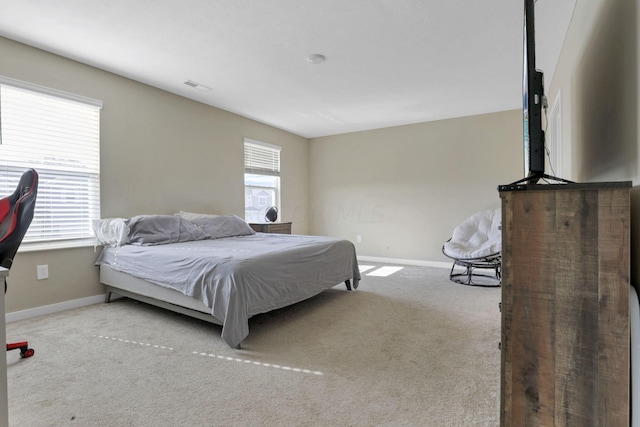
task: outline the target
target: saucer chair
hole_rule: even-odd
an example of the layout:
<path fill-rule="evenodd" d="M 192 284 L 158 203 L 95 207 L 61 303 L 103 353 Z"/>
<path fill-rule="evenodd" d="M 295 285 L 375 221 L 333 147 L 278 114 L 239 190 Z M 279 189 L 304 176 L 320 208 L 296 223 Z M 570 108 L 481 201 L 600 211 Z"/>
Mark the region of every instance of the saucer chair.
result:
<path fill-rule="evenodd" d="M 493 287 L 501 285 L 501 209 L 495 209 L 478 212 L 468 218 L 454 229 L 451 238 L 443 245 L 442 252 L 448 257 L 454 260 L 450 274 L 450 280 L 461 284 L 477 286 L 488 286 Z"/>
<path fill-rule="evenodd" d="M 33 218 L 38 186 L 38 173 L 33 169 L 29 169 L 23 173 L 16 189 L 13 194 L 0 200 L 0 266 L 10 269 L 13 263 L 14 257 Z M 33 357 L 35 350 L 28 347 L 28 342 L 17 342 L 6 344 L 7 351 L 19 349 L 21 358 Z M 7 290 L 7 283 L 5 278 L 4 285 L 5 294 Z"/>

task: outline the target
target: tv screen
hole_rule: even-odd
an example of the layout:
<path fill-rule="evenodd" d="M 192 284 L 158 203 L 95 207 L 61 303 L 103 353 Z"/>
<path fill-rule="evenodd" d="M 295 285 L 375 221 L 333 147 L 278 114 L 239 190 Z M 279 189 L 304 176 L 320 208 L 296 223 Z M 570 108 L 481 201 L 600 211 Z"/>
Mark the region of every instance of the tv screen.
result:
<path fill-rule="evenodd" d="M 535 0 L 524 0 L 523 85 L 523 122 L 524 144 L 524 173 L 530 183 L 536 183 L 545 173 L 545 135 L 542 125 L 542 109 L 545 102 L 543 77 L 543 73 L 535 68 L 535 31 L 534 8 Z"/>

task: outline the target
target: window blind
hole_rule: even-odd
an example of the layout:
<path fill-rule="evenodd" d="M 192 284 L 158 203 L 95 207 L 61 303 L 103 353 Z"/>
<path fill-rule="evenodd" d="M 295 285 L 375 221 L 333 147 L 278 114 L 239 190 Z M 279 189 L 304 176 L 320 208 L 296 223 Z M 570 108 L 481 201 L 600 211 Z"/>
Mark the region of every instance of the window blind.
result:
<path fill-rule="evenodd" d="M 281 147 L 257 141 L 251 140 L 245 138 L 244 143 L 244 161 L 245 173 L 275 176 L 280 176 L 280 155 Z"/>
<path fill-rule="evenodd" d="M 93 239 L 92 220 L 100 218 L 100 114 L 101 102 L 93 100 L 86 102 L 80 97 L 51 90 L 44 90 L 40 87 L 26 83 L 14 84 L 6 83 L 8 79 L 0 79 L 0 198 L 13 193 L 23 172 L 32 167 L 39 173 L 39 184 L 33 221 L 23 241 L 29 243 L 51 242 L 75 239 Z"/>

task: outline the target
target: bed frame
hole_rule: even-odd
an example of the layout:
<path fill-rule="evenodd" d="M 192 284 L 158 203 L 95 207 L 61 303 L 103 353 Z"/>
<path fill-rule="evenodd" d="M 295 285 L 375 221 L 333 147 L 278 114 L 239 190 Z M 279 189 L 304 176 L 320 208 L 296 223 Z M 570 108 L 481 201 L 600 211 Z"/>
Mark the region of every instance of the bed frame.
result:
<path fill-rule="evenodd" d="M 147 281 L 113 269 L 107 265 L 100 265 L 100 281 L 105 287 L 106 293 L 104 302 L 109 303 L 113 293 L 162 308 L 219 325 L 223 323 L 211 315 L 211 310 L 199 300 L 187 296 L 175 290 L 156 285 Z M 345 283 L 347 290 L 352 291 L 351 281 L 346 279 Z"/>
<path fill-rule="evenodd" d="M 100 266 L 100 282 L 105 285 L 106 294 L 105 302 L 109 304 L 113 293 L 166 309 L 185 315 L 196 318 L 219 325 L 223 324 L 211 315 L 211 310 L 198 300 L 184 295 L 177 291 L 153 284 L 147 281 L 113 269 L 106 265 Z"/>

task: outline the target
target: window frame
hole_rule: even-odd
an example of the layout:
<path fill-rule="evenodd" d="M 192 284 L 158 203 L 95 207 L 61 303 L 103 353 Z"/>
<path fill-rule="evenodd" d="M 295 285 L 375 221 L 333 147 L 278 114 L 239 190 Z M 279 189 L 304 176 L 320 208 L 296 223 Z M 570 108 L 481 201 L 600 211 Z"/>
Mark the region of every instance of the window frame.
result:
<path fill-rule="evenodd" d="M 70 146 L 89 142 L 89 146 L 83 145 L 83 149 L 88 149 L 88 157 L 82 159 L 72 166 L 47 162 L 45 156 L 37 160 L 26 153 L 24 159 L 17 156 L 0 164 L 0 168 L 6 180 L 4 184 L 6 190 L 10 185 L 15 186 L 9 179 L 15 179 L 19 170 L 24 170 L 31 167 L 37 170 L 40 177 L 33 224 L 43 227 L 42 239 L 32 240 L 34 236 L 26 235 L 18 251 L 24 252 L 90 246 L 95 246 L 97 243 L 90 223 L 100 218 L 101 205 L 100 194 L 100 111 L 103 106 L 102 101 L 23 81 L 0 75 L 0 86 L 29 92 L 28 96 L 41 97 L 39 102 L 43 102 L 48 96 L 55 103 L 71 101 L 68 105 L 73 105 L 82 110 L 86 108 L 92 121 L 90 137 L 71 142 Z M 43 216 L 43 203 L 50 188 L 52 200 L 60 199 L 54 203 L 60 213 L 66 202 L 66 195 L 60 196 L 61 189 L 60 184 L 52 184 L 48 177 L 54 177 L 62 180 L 72 194 L 81 195 L 79 199 L 71 197 L 72 217 L 81 216 L 82 225 L 74 230 L 72 236 L 64 233 L 57 238 L 45 230 L 48 222 Z M 58 228 L 63 228 L 64 214 L 54 221 Z M 55 149 L 55 136 L 48 135 L 48 143 Z M 64 159 L 64 146 L 60 151 L 50 151 Z M 78 201 L 87 214 L 78 213 Z M 2 138 L 2 113 L 0 110 L 0 138 Z"/>
<path fill-rule="evenodd" d="M 247 222 L 264 222 L 264 214 L 262 218 L 250 219 L 247 209 L 249 201 L 253 198 L 247 195 L 247 190 L 262 190 L 274 192 L 274 200 L 273 204 L 264 203 L 264 206 L 260 205 L 265 212 L 271 206 L 276 206 L 281 215 L 281 211 L 281 154 L 282 148 L 279 146 L 245 137 L 243 140 L 244 154 L 244 170 L 245 212 L 244 217 Z M 275 185 L 265 185 L 247 184 L 247 175 L 254 175 L 275 178 Z M 264 154 L 270 153 L 275 156 L 271 159 L 260 158 L 255 161 L 248 157 L 248 148 L 256 149 L 257 151 L 264 150 Z"/>

